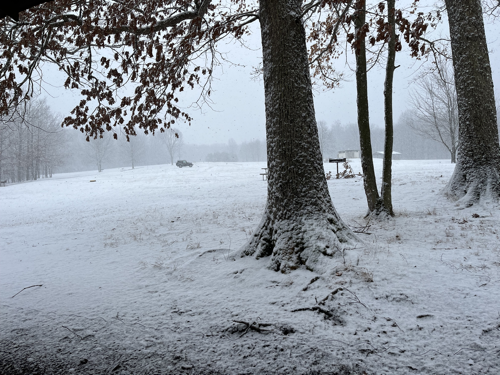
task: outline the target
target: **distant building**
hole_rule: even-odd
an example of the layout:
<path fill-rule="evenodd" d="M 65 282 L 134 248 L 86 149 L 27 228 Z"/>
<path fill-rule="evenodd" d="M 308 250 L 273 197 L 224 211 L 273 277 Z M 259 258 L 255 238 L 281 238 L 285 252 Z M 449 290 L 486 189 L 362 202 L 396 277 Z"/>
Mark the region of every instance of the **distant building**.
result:
<path fill-rule="evenodd" d="M 393 151 L 392 154 L 392 159 L 395 160 L 400 160 L 401 158 L 401 153 L 399 152 Z M 373 154 L 374 159 L 375 158 L 383 158 L 384 156 L 384 152 L 382 151 L 378 151 Z"/>
<path fill-rule="evenodd" d="M 339 151 L 338 154 L 338 158 L 349 158 L 347 159 L 356 158 L 360 158 L 360 151 L 358 150 L 346 150 L 342 151 Z"/>

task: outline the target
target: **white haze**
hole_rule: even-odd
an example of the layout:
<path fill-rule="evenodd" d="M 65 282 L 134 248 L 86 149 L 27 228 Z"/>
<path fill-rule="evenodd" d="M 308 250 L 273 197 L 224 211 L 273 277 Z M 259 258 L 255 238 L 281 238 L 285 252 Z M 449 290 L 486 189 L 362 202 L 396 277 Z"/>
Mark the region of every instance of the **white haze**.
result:
<path fill-rule="evenodd" d="M 177 125 L 184 134 L 189 143 L 198 144 L 227 143 L 231 138 L 239 143 L 255 139 L 265 140 L 264 88 L 262 80 L 252 78 L 253 68 L 258 66 L 261 60 L 260 31 L 257 23 L 251 25 L 252 35 L 246 39 L 246 49 L 238 43 L 219 43 L 219 49 L 231 63 L 222 61 L 222 65 L 216 69 L 210 105 L 204 105 L 201 111 L 191 104 L 198 98 L 199 92 L 187 90 L 181 98 L 184 107 L 195 118 L 191 126 L 181 123 Z M 345 78 L 340 87 L 332 91 L 325 91 L 316 85 L 315 96 L 316 118 L 331 124 L 338 120 L 343 124 L 356 123 L 356 95 L 355 88 L 353 54 L 350 50 L 335 62 L 337 70 L 344 73 Z M 430 64 L 422 65 L 423 61 L 418 61 L 409 57 L 408 50 L 403 42 L 403 51 L 396 55 L 396 64 L 401 66 L 395 71 L 394 86 L 394 119 L 397 120 L 408 108 L 410 99 L 409 92 L 414 81 Z M 54 111 L 65 116 L 80 100 L 79 93 L 63 89 L 62 85 L 65 79 L 55 68 L 44 65 L 44 79 L 48 84 L 44 86 L 45 95 Z M 369 87 L 370 119 L 372 127 L 382 127 L 384 123 L 383 104 L 383 86 L 385 71 L 383 66 L 376 66 L 368 73 Z M 494 84 L 496 84 L 496 97 L 500 98 L 500 30 L 499 23 L 485 17 L 485 24 Z M 447 37 L 448 32 L 447 20 L 445 16 L 442 22 L 429 38 Z M 433 9 L 434 1 L 421 1 L 420 7 L 424 12 Z"/>

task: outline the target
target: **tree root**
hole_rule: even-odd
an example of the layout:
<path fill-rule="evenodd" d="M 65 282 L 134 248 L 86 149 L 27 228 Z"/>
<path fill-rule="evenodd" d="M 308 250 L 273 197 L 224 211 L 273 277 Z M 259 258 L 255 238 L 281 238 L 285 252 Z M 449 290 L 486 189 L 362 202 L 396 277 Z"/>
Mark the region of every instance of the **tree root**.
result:
<path fill-rule="evenodd" d="M 500 200 L 500 174 L 497 167 L 491 166 L 484 166 L 476 168 L 472 171 L 457 164 L 454 172 L 450 180 L 444 190 L 444 194 L 448 197 L 464 207 L 470 207 L 476 204 L 487 203 L 498 203 Z"/>
<path fill-rule="evenodd" d="M 295 218 L 287 220 L 273 221 L 270 215 L 266 213 L 254 234 L 247 244 L 239 252 L 240 256 L 253 256 L 258 259 L 262 257 L 270 256 L 269 269 L 286 273 L 299 268 L 303 268 L 320 273 L 324 273 L 334 268 L 340 263 L 345 263 L 346 251 L 353 248 L 356 243 L 361 242 L 351 230 L 336 215 L 325 213 L 314 215 L 299 215 Z"/>

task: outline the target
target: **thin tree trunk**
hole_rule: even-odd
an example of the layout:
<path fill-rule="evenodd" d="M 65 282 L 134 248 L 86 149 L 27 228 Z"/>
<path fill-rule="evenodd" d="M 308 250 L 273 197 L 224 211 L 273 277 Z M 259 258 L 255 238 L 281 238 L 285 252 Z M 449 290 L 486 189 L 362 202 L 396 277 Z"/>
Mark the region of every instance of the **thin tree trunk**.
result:
<path fill-rule="evenodd" d="M 260 19 L 262 42 L 265 95 L 268 166 L 268 194 L 266 208 L 261 222 L 248 243 L 241 251 L 241 255 L 251 255 L 258 257 L 271 256 L 270 268 L 277 271 L 286 272 L 302 267 L 319 272 L 325 272 L 332 269 L 342 261 L 346 247 L 356 243 L 356 237 L 340 218 L 332 204 L 323 168 L 316 122 L 303 21 L 298 16 L 301 12 L 302 0 L 260 0 Z"/>
<path fill-rule="evenodd" d="M 375 211 L 379 202 L 379 196 L 373 162 L 373 155 L 371 143 L 371 139 L 369 119 L 368 92 L 365 38 L 366 0 L 358 0 L 355 5 L 355 11 L 354 22 L 356 30 L 356 42 L 355 46 L 356 64 L 357 109 L 358 129 L 359 129 L 361 156 L 361 162 L 364 178 L 364 188 L 368 206 L 368 214 Z"/>
<path fill-rule="evenodd" d="M 480 0 L 446 0 L 448 15 L 458 104 L 459 122 L 457 162 L 453 175 L 446 188 L 446 192 L 452 199 L 458 199 L 467 206 L 483 201 L 498 201 L 500 197 L 500 152 L 493 84 Z"/>
<path fill-rule="evenodd" d="M 394 72 L 395 68 L 396 41 L 395 8 L 395 0 L 387 0 L 388 22 L 390 29 L 390 33 L 388 45 L 388 58 L 386 68 L 386 77 L 384 87 L 384 102 L 385 124 L 385 139 L 384 148 L 383 171 L 381 193 L 381 206 L 378 213 L 384 212 L 393 217 L 392 196 L 392 164 L 393 142 L 393 100 L 392 96 Z"/>

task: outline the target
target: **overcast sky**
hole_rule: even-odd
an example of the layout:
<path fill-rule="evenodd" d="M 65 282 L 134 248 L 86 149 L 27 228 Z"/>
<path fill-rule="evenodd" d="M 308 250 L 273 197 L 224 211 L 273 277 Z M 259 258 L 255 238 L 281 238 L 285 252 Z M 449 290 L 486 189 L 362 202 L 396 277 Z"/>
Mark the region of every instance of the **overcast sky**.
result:
<path fill-rule="evenodd" d="M 227 53 L 227 58 L 237 66 L 226 63 L 215 72 L 211 108 L 205 105 L 202 112 L 194 108 L 189 110 L 194 120 L 189 128 L 186 124 L 177 125 L 184 134 L 186 144 L 226 143 L 231 137 L 239 143 L 253 139 L 265 140 L 264 86 L 261 79 L 252 79 L 252 68 L 258 66 L 262 56 L 260 48 L 260 32 L 258 23 L 253 23 L 254 32 L 247 40 L 247 44 L 252 50 L 244 48 L 236 44 L 220 44 L 221 49 Z M 356 96 L 354 76 L 352 70 L 353 54 L 350 50 L 347 57 L 352 66 L 347 66 L 345 56 L 336 62 L 336 69 L 345 73 L 345 78 L 340 87 L 332 91 L 315 90 L 315 107 L 317 120 L 323 120 L 330 124 L 339 121 L 343 124 L 356 123 Z M 396 64 L 401 66 L 395 71 L 394 88 L 394 121 L 408 108 L 409 93 L 412 88 L 412 82 L 418 75 L 417 68 L 421 64 L 408 56 L 407 48 L 396 55 Z M 80 99 L 78 93 L 63 89 L 62 84 L 65 78 L 53 69 L 44 68 L 44 78 L 54 86 L 46 86 L 48 102 L 55 112 L 66 115 Z M 370 116 L 372 126 L 383 126 L 383 85 L 385 73 L 383 67 L 376 67 L 368 73 L 369 86 Z M 500 20 L 496 25 L 485 18 L 489 49 L 497 102 L 500 98 Z M 448 27 L 445 19 L 441 28 L 434 33 L 442 35 L 447 34 Z M 196 96 L 195 93 L 188 93 L 185 98 L 186 108 Z"/>

